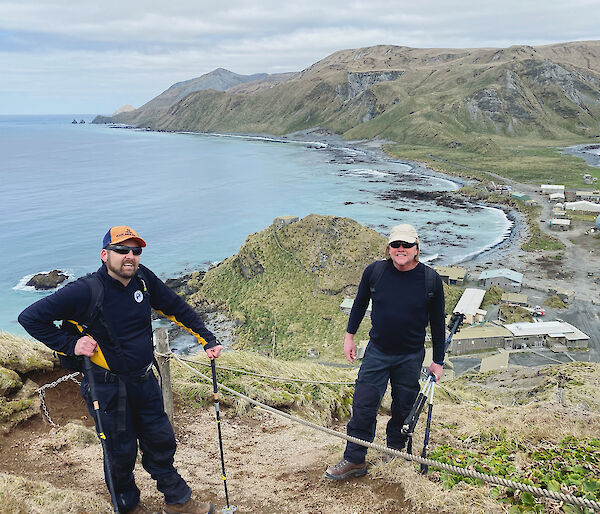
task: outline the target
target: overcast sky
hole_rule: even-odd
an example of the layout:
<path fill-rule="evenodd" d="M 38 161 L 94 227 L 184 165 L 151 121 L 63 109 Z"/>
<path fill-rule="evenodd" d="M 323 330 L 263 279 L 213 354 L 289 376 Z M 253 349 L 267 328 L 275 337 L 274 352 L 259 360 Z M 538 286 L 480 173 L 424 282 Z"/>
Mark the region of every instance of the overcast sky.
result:
<path fill-rule="evenodd" d="M 423 47 L 469 48 L 474 47 L 505 47 L 515 44 L 538 45 L 570 41 L 599 39 L 598 2 L 590 0 L 510 0 L 496 1 L 478 0 L 362 1 L 340 0 L 265 1 L 221 0 L 0 0 L 0 114 L 96 113 L 109 114 L 125 103 L 138 107 L 177 82 L 197 77 L 220 67 L 242 74 L 298 71 L 338 50 L 383 44 Z"/>

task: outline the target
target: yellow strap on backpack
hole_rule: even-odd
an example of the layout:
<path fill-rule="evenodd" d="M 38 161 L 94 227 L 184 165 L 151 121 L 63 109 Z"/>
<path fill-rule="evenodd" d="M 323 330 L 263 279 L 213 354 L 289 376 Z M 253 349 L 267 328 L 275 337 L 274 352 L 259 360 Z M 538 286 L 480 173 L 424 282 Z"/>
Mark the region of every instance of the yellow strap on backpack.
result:
<path fill-rule="evenodd" d="M 96 341 L 96 347 L 93 353 L 89 360 L 96 365 L 105 369 L 110 370 L 106 360 L 100 347 Z M 76 326 L 77 330 L 83 335 L 88 335 L 88 337 L 92 337 L 85 333 L 84 328 L 80 324 L 73 320 L 66 320 Z"/>

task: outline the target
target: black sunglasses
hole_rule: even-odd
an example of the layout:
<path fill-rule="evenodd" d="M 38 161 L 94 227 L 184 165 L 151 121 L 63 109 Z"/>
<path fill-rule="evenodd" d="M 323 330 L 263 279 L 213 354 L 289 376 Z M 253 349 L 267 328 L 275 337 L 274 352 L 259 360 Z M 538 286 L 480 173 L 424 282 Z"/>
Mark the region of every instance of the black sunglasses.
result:
<path fill-rule="evenodd" d="M 131 251 L 134 256 L 139 256 L 142 252 L 142 247 L 132 247 L 121 245 L 108 245 L 105 249 L 110 250 L 122 255 L 127 255 Z"/>
<path fill-rule="evenodd" d="M 417 242 L 410 243 L 403 241 L 393 241 L 388 245 L 391 247 L 396 249 L 401 247 L 406 249 L 415 247 L 417 244 Z"/>

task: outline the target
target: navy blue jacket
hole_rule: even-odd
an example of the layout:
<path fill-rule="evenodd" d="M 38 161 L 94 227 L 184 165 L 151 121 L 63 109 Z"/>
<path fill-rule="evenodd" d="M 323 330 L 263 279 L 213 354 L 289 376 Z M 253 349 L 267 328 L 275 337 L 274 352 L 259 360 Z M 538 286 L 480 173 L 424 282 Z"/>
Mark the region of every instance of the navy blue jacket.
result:
<path fill-rule="evenodd" d="M 104 324 L 98 316 L 87 330 L 99 345 L 111 371 L 125 373 L 140 370 L 153 361 L 153 345 L 151 319 L 151 307 L 190 331 L 206 349 L 218 344 L 213 334 L 206 328 L 199 315 L 180 297 L 171 290 L 149 269 L 140 265 L 141 274 L 148 290 L 147 295 L 141 290 L 140 283 L 134 276 L 127 286 L 109 276 L 104 263 L 97 272 L 104 289 L 103 310 Z M 58 320 L 73 320 L 82 322 L 90 302 L 90 288 L 84 280 L 77 280 L 29 306 L 19 315 L 18 320 L 28 333 L 54 350 L 73 356 L 76 342 L 80 336 L 71 335 L 56 327 L 54 322 Z"/>
<path fill-rule="evenodd" d="M 377 283 L 373 295 L 371 291 L 370 279 L 376 263 L 372 263 L 364 270 L 349 318 L 347 333 L 355 334 L 364 316 L 370 299 L 372 303 L 370 341 L 385 353 L 392 354 L 411 353 L 423 348 L 427 323 L 431 326 L 434 362 L 443 364 L 445 345 L 445 302 L 441 278 L 437 275 L 434 299 L 430 301 L 426 290 L 424 264 L 420 263 L 410 271 L 399 271 L 389 258 L 387 264 Z"/>

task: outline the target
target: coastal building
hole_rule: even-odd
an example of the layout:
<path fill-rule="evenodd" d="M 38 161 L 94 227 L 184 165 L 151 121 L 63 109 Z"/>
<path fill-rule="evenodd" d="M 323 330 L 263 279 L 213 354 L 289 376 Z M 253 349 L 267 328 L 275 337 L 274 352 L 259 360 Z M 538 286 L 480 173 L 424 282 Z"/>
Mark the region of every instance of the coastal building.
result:
<path fill-rule="evenodd" d="M 540 186 L 540 190 L 542 194 L 547 194 L 547 195 L 555 193 L 565 193 L 565 187 L 564 185 L 554 184 L 543 184 Z"/>
<path fill-rule="evenodd" d="M 525 193 L 519 192 L 512 192 L 511 195 L 512 198 L 519 201 L 525 202 L 532 199 L 531 198 L 531 197 Z"/>
<path fill-rule="evenodd" d="M 591 191 L 587 190 L 588 191 L 576 191 L 575 194 L 577 200 L 581 200 L 588 201 L 595 203 L 600 203 L 600 191 L 596 190 Z"/>
<path fill-rule="evenodd" d="M 565 190 L 565 186 L 564 185 L 542 184 L 540 189 L 543 194 L 547 194 L 549 195 L 553 193 L 560 193 L 564 194 Z"/>
<path fill-rule="evenodd" d="M 497 269 L 493 270 L 486 270 L 481 273 L 479 277 L 479 283 L 487 289 L 493 285 L 499 286 L 506 291 L 511 292 L 520 292 L 523 278 L 523 274 L 509 269 Z"/>
<path fill-rule="evenodd" d="M 504 328 L 511 332 L 512 336 L 507 338 L 505 345 L 513 348 L 534 347 L 561 345 L 565 345 L 569 348 L 587 348 L 589 343 L 589 336 L 584 333 L 569 323 L 557 321 L 540 321 L 542 322 L 532 323 L 524 322 L 504 325 Z"/>
<path fill-rule="evenodd" d="M 445 283 L 454 285 L 459 284 L 463 284 L 466 277 L 466 269 L 462 267 L 457 266 L 453 267 L 439 266 L 435 266 L 434 268 L 440 276 Z"/>
<path fill-rule="evenodd" d="M 501 297 L 501 303 L 505 303 L 508 304 L 521 306 L 526 307 L 528 306 L 528 298 L 526 294 L 516 293 L 504 292 Z"/>
<path fill-rule="evenodd" d="M 506 340 L 512 338 L 512 333 L 502 326 L 492 323 L 485 323 L 479 325 L 463 327 L 460 331 L 453 336 L 449 349 L 452 355 L 458 355 L 499 348 L 504 348 L 506 344 Z"/>
<path fill-rule="evenodd" d="M 552 210 L 552 213 L 553 217 L 557 218 L 564 217 L 566 213 L 564 209 L 564 204 L 562 203 L 558 203 L 556 204 L 555 204 Z"/>
<path fill-rule="evenodd" d="M 470 288 L 466 288 L 455 307 L 453 312 L 457 312 L 462 314 L 465 316 L 464 323 L 469 324 L 478 323 L 484 321 L 487 311 L 480 309 L 481 304 L 486 291 L 482 289 Z"/>
<path fill-rule="evenodd" d="M 554 218 L 549 221 L 549 225 L 552 230 L 568 230 L 570 229 L 571 221 L 570 219 Z"/>
<path fill-rule="evenodd" d="M 586 213 L 600 213 L 600 204 L 599 204 L 585 200 L 579 200 L 581 201 L 569 202 L 565 202 L 564 207 L 566 211 L 572 211 Z"/>
<path fill-rule="evenodd" d="M 502 349 L 506 350 L 527 348 L 546 347 L 554 349 L 564 346 L 568 349 L 586 349 L 589 344 L 589 336 L 569 323 L 556 321 L 543 321 L 535 323 L 525 322 L 502 325 L 491 322 L 463 328 L 454 335 L 450 344 L 449 351 L 453 356 L 496 349 Z"/>

